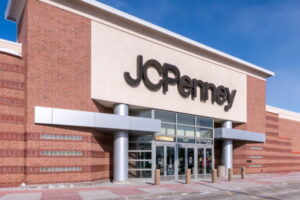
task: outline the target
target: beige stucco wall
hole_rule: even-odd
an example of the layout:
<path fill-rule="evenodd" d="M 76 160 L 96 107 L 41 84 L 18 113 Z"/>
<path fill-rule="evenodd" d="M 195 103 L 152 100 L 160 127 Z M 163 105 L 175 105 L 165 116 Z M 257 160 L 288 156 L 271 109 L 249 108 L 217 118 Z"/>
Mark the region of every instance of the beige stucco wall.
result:
<path fill-rule="evenodd" d="M 110 106 L 114 103 L 125 103 L 133 106 L 137 106 L 167 110 L 211 117 L 219 119 L 224 119 L 242 122 L 246 122 L 246 107 L 247 95 L 246 91 L 247 87 L 246 74 L 239 71 L 235 71 L 230 69 L 226 66 L 191 53 L 183 51 L 174 47 L 147 38 L 140 35 L 136 35 L 98 22 L 92 21 L 92 48 L 91 52 L 92 58 L 91 64 L 92 72 L 92 98 L 106 105 Z M 211 104 L 210 99 L 205 103 L 200 101 L 199 96 L 199 91 L 197 98 L 193 100 L 190 98 L 186 99 L 180 96 L 176 86 L 170 86 L 167 94 L 163 94 L 162 90 L 155 92 L 148 90 L 142 82 L 138 87 L 132 87 L 127 84 L 123 76 L 124 72 L 129 71 L 135 78 L 136 70 L 136 56 L 141 54 L 144 58 L 144 62 L 149 59 L 157 59 L 161 64 L 168 63 L 175 65 L 179 68 L 181 75 L 187 75 L 194 78 L 213 83 L 217 86 L 223 85 L 231 90 L 235 89 L 237 92 L 232 108 L 227 112 L 224 111 L 224 105 Z M 150 76 L 154 83 L 159 78 L 153 69 L 153 74 Z"/>

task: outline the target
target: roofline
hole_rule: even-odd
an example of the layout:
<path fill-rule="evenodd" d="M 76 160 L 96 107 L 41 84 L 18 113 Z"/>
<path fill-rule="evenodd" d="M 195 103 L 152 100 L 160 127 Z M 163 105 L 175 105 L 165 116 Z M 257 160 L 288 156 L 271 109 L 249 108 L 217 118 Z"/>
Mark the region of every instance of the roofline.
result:
<path fill-rule="evenodd" d="M 228 54 L 207 46 L 191 39 L 168 30 L 141 19 L 114 8 L 102 3 L 98 2 L 94 0 L 80 0 L 80 1 L 88 4 L 115 15 L 138 24 L 149 28 L 169 36 L 180 40 L 191 45 L 196 46 L 202 49 L 230 60 L 247 66 L 250 68 L 260 72 L 264 74 L 264 77 L 268 77 L 276 75 L 275 74 L 275 73 L 271 71 L 258 66 Z"/>
<path fill-rule="evenodd" d="M 5 19 L 8 19 L 9 21 L 8 16 L 10 12 L 12 1 L 13 0 L 8 0 L 5 12 Z"/>
<path fill-rule="evenodd" d="M 262 77 L 266 78 L 275 75 L 275 73 L 271 71 L 258 66 L 238 58 L 210 47 L 178 34 L 158 26 L 131 15 L 124 12 L 102 3 L 98 2 L 94 0 L 79 0 L 79 1 L 104 11 L 140 25 L 161 33 L 175 39 L 180 40 L 190 45 L 194 46 L 211 53 L 222 57 L 234 62 L 244 65 L 248 70 L 252 70 L 260 73 Z M 9 3 L 7 7 L 7 13 L 6 18 L 17 22 L 23 11 L 24 6 L 16 7 L 19 9 L 13 9 L 14 2 L 18 2 L 21 0 L 9 0 Z"/>
<path fill-rule="evenodd" d="M 275 107 L 268 105 L 266 105 L 266 110 L 267 112 L 271 112 L 279 115 L 279 118 L 282 118 L 295 121 L 299 121 L 300 123 L 300 113 L 284 109 Z"/>
<path fill-rule="evenodd" d="M 19 57 L 22 57 L 22 44 L 20 43 L 10 41 L 6 40 L 0 39 L 0 53 L 4 53 Z"/>
<path fill-rule="evenodd" d="M 19 23 L 18 22 L 22 15 L 26 2 L 26 0 L 8 0 L 7 6 L 5 12 L 5 19 Z"/>

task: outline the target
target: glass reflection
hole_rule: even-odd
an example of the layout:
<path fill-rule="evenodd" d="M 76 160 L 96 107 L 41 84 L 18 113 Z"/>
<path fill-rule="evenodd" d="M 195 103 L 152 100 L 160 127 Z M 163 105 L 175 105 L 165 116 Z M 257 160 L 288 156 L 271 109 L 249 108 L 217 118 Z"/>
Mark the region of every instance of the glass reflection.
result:
<path fill-rule="evenodd" d="M 206 173 L 212 173 L 212 149 L 206 149 Z"/>
<path fill-rule="evenodd" d="M 204 150 L 203 148 L 199 148 L 198 151 L 198 174 L 203 174 L 204 172 Z"/>
<path fill-rule="evenodd" d="M 191 174 L 193 174 L 194 168 L 194 149 L 192 148 L 188 148 L 187 151 L 187 157 L 188 161 L 187 159 L 188 164 L 188 168 L 191 169 Z"/>
<path fill-rule="evenodd" d="M 174 165 L 174 147 L 171 147 L 167 146 L 167 175 L 174 175 L 175 168 Z"/>
<path fill-rule="evenodd" d="M 178 114 L 177 117 L 177 123 L 180 124 L 193 125 L 194 127 L 195 123 L 195 116 L 191 115 L 182 114 Z"/>
<path fill-rule="evenodd" d="M 156 169 L 160 169 L 160 175 L 164 175 L 164 146 L 157 146 L 156 149 Z"/>
<path fill-rule="evenodd" d="M 185 148 L 178 148 L 178 175 L 184 175 L 185 173 Z"/>
<path fill-rule="evenodd" d="M 174 123 L 176 122 L 176 116 L 175 114 L 177 113 L 163 111 L 155 110 L 155 119 L 159 119 L 163 122 Z"/>

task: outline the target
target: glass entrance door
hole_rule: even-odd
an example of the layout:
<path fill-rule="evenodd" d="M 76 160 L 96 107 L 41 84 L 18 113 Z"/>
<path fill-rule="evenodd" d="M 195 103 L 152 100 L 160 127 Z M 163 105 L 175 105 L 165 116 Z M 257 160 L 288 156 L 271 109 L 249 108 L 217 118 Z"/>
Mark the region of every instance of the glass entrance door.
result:
<path fill-rule="evenodd" d="M 193 174 L 194 170 L 194 164 L 195 166 L 194 159 L 194 148 L 187 148 L 187 168 L 191 170 L 191 173 L 193 176 L 194 172 Z"/>
<path fill-rule="evenodd" d="M 188 145 L 156 144 L 154 149 L 156 150 L 154 159 L 155 165 L 155 169 L 160 169 L 161 180 L 174 180 L 176 179 L 181 180 L 185 178 L 186 169 L 191 169 L 192 178 L 201 178 L 211 173 L 213 165 L 213 151 L 211 147 L 207 147 L 195 146 Z"/>
<path fill-rule="evenodd" d="M 169 176 L 174 176 L 175 174 L 175 164 L 174 166 L 175 160 L 175 148 L 172 146 L 166 146 L 166 163 L 167 161 L 166 168 L 166 175 Z"/>
<path fill-rule="evenodd" d="M 213 161 L 212 148 L 197 148 L 197 164 L 198 178 L 202 177 L 208 174 L 212 173 Z"/>
<path fill-rule="evenodd" d="M 203 176 L 205 171 L 205 159 L 204 148 L 198 148 L 197 151 L 198 149 L 197 162 L 198 168 L 197 172 L 198 170 L 198 175 L 201 175 L 197 177 L 199 177 Z"/>
<path fill-rule="evenodd" d="M 164 162 L 165 164 L 165 159 L 164 146 L 156 146 L 156 169 L 160 169 L 160 175 L 163 176 L 164 174 L 165 165 Z"/>
<path fill-rule="evenodd" d="M 206 160 L 206 174 L 208 174 L 212 173 L 213 161 L 212 149 L 210 148 L 206 148 L 206 152 L 205 156 Z"/>
<path fill-rule="evenodd" d="M 156 146 L 156 169 L 160 169 L 160 174 L 162 179 L 167 180 L 176 178 L 175 177 L 175 150 L 174 146 L 162 145 L 160 146 Z"/>
<path fill-rule="evenodd" d="M 185 175 L 186 169 L 191 169 L 191 174 L 194 174 L 194 170 L 195 164 L 194 159 L 195 161 L 194 147 L 184 147 L 178 146 L 178 151 L 177 149 L 178 154 L 177 159 L 178 157 L 178 179 L 183 179 Z"/>
<path fill-rule="evenodd" d="M 186 161 L 185 163 L 186 159 L 185 149 L 186 151 L 186 149 L 182 147 L 178 147 L 178 152 L 177 150 L 178 154 L 178 176 L 181 176 L 185 175 Z"/>

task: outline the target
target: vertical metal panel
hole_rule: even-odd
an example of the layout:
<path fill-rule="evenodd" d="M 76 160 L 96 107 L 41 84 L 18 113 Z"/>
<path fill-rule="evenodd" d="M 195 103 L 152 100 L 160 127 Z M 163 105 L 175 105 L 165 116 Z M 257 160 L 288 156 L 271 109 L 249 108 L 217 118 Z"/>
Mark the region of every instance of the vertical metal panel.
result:
<path fill-rule="evenodd" d="M 227 171 L 228 168 L 232 168 L 232 159 L 233 155 L 232 157 L 233 145 L 232 140 L 227 139 L 223 141 L 222 146 L 222 165 L 224 165 Z"/>
<path fill-rule="evenodd" d="M 225 128 L 232 129 L 232 121 L 225 121 L 222 123 L 222 127 Z"/>
<path fill-rule="evenodd" d="M 233 167 L 233 141 L 229 139 L 224 139 L 222 143 L 222 165 L 224 165 L 226 170 L 226 175 L 228 170 L 228 169 Z M 222 124 L 223 128 L 233 129 L 232 128 L 232 121 L 224 121 Z"/>
<path fill-rule="evenodd" d="M 115 182 L 121 182 L 128 181 L 128 132 L 126 131 L 118 131 L 114 133 L 114 142 L 113 150 L 114 148 L 113 157 L 113 178 Z M 128 105 L 124 104 L 116 104 L 114 107 L 114 114 L 120 115 L 123 116 L 127 116 L 128 114 Z"/>

